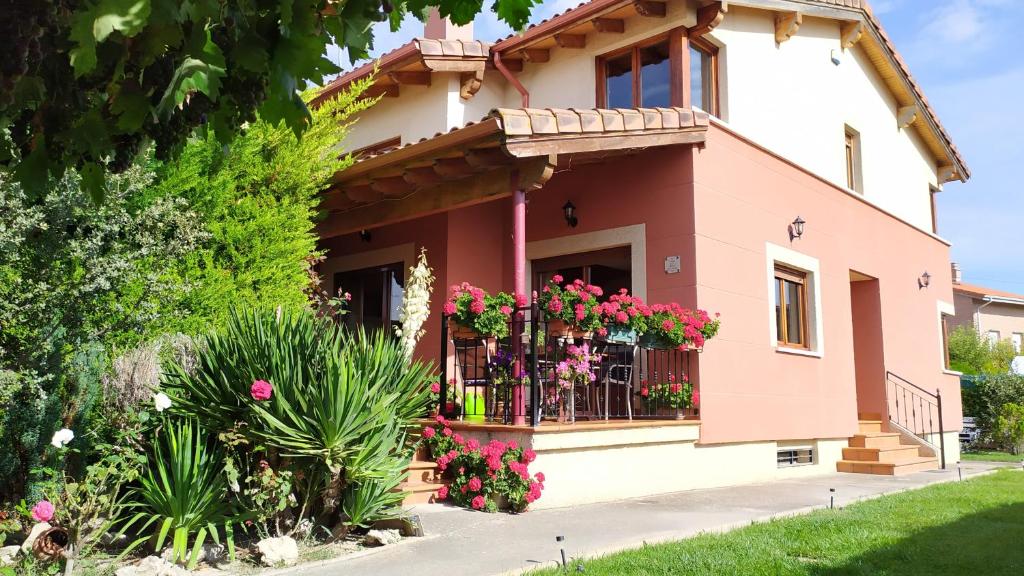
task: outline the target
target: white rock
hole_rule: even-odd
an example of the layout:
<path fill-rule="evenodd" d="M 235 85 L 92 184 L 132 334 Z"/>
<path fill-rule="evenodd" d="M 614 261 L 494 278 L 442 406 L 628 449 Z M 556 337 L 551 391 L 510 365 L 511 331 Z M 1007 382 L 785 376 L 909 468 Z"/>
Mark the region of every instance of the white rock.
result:
<path fill-rule="evenodd" d="M 16 564 L 16 558 L 21 550 L 20 546 L 16 545 L 0 547 L 0 567 L 5 566 Z"/>
<path fill-rule="evenodd" d="M 116 576 L 188 576 L 189 572 L 185 569 L 156 556 L 148 556 L 137 564 L 121 567 L 115 572 Z"/>
<path fill-rule="evenodd" d="M 399 531 L 394 529 L 386 529 L 384 530 L 369 530 L 363 540 L 363 544 L 369 546 L 383 546 L 396 543 L 401 540 L 401 535 Z"/>
<path fill-rule="evenodd" d="M 50 524 L 46 522 L 40 522 L 33 526 L 28 536 L 21 546 L 21 551 L 26 555 L 31 554 L 32 548 L 35 542 L 42 533 L 51 528 Z"/>
<path fill-rule="evenodd" d="M 258 542 L 256 546 L 261 558 L 261 562 L 267 566 L 272 566 L 289 565 L 295 563 L 298 559 L 298 547 L 296 541 L 289 537 L 279 537 L 275 538 L 266 538 Z"/>

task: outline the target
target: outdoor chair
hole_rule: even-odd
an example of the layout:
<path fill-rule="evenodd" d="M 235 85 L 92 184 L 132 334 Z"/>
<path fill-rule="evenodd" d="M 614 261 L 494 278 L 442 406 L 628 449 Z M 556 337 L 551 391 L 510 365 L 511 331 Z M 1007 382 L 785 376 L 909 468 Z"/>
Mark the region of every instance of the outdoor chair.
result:
<path fill-rule="evenodd" d="M 488 371 L 488 364 L 491 358 L 492 341 L 487 337 L 453 338 L 450 339 L 455 348 L 456 382 L 457 388 L 461 380 L 463 402 L 461 419 L 477 419 L 481 417 L 486 420 L 490 382 Z M 467 391 L 472 388 L 474 400 L 471 407 Z M 478 414 L 478 409 L 483 406 L 483 414 Z"/>
<path fill-rule="evenodd" d="M 604 347 L 605 351 L 612 348 L 618 348 L 619 352 L 610 356 L 605 353 L 601 368 L 601 381 L 604 389 L 603 418 L 608 421 L 610 412 L 610 388 L 615 387 L 623 393 L 618 396 L 625 399 L 626 410 L 628 419 L 632 421 L 632 396 L 634 365 L 638 350 L 638 345 L 611 345 Z"/>

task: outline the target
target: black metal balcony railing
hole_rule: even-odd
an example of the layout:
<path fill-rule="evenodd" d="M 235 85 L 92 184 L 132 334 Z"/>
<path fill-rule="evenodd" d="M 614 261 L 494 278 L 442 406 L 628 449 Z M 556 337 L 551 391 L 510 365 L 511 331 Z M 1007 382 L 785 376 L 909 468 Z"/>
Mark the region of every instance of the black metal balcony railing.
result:
<path fill-rule="evenodd" d="M 509 336 L 502 338 L 479 335 L 451 325 L 447 316 L 441 318 L 441 339 L 442 343 L 440 413 L 449 418 L 486 423 L 538 425 L 544 419 L 561 421 L 623 419 L 678 419 L 698 415 L 696 385 L 688 381 L 693 350 L 666 349 L 641 343 L 608 341 L 595 335 L 551 333 L 549 324 L 534 305 L 516 310 L 509 320 Z M 559 377 L 560 365 L 580 360 L 585 354 L 593 375 L 571 382 Z M 454 351 L 454 365 L 446 359 Z"/>

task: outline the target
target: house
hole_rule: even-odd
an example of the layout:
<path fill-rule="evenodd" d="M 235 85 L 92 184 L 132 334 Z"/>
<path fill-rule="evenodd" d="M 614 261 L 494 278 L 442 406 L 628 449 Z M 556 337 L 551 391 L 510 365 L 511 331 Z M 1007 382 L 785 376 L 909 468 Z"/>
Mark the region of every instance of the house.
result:
<path fill-rule="evenodd" d="M 964 326 L 974 329 L 993 343 L 1008 339 L 1020 355 L 1024 343 L 1024 295 L 1017 294 L 962 282 L 962 273 L 958 263 L 952 263 L 952 274 L 955 314 L 949 323 L 952 328 Z"/>
<path fill-rule="evenodd" d="M 354 126 L 345 147 L 359 151 L 360 161 L 337 175 L 322 204 L 328 215 L 317 230 L 328 257 L 320 269 L 328 282 L 354 294 L 351 321 L 377 327 L 394 323 L 406 271 L 424 247 L 442 288 L 465 281 L 489 291 L 530 295 L 556 273 L 613 290 L 622 287 L 649 302 L 673 303 L 720 313 L 721 332 L 698 353 L 639 348 L 618 352 L 592 388 L 574 398 L 572 407 L 591 415 L 566 424 L 547 405 L 550 360 L 564 342 L 534 331 L 543 318 L 536 308 L 520 311 L 507 343 L 532 371 L 532 386 L 516 386 L 500 405 L 490 401 L 482 418 L 445 406 L 463 434 L 515 440 L 537 451 L 537 466 L 547 477 L 543 506 L 556 506 L 837 471 L 892 474 L 935 468 L 957 460 L 961 414 L 958 377 L 945 366 L 943 322 L 954 315 L 952 284 L 946 274 L 950 244 L 936 233 L 934 196 L 946 182 L 968 179 L 968 169 L 876 17 L 864 0 L 592 0 L 510 37 L 489 43 L 472 37 L 472 29 L 431 19 L 424 36 L 380 57 L 372 94 L 382 97 Z M 444 370 L 443 385 L 464 394 L 488 383 L 482 357 L 447 330 L 439 292 L 418 354 Z M 643 409 L 643 382 L 682 375 L 699 391 L 699 409 L 681 418 Z M 318 97 L 324 99 L 375 70 L 371 63 L 336 78 Z"/>

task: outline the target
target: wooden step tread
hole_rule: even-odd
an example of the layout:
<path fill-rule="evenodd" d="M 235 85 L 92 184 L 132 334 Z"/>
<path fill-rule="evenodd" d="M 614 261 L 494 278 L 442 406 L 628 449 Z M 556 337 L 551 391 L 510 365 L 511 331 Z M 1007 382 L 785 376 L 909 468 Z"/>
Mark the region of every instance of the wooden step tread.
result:
<path fill-rule="evenodd" d="M 881 424 L 884 423 L 880 420 L 859 420 L 858 422 L 861 424 Z"/>

